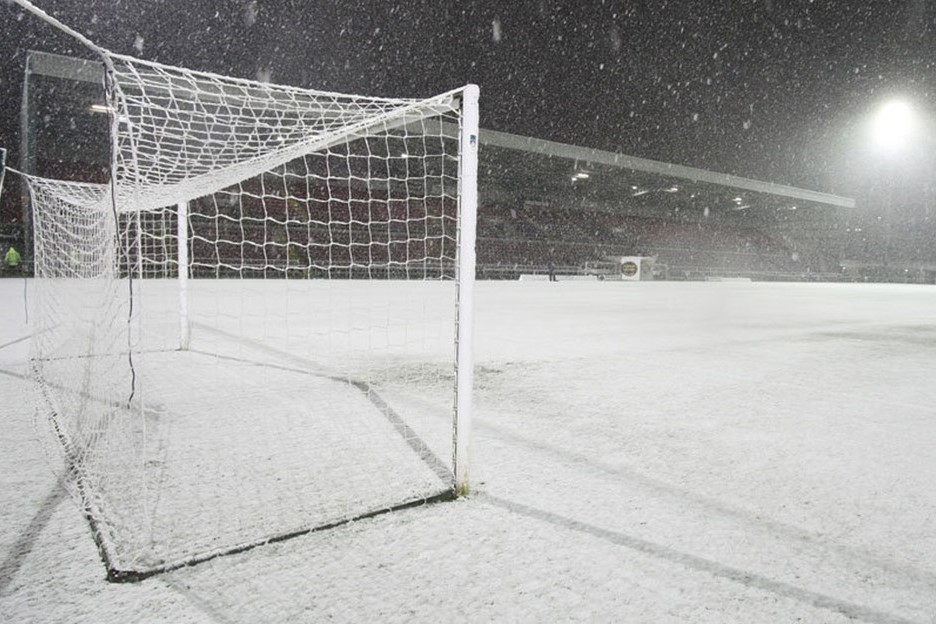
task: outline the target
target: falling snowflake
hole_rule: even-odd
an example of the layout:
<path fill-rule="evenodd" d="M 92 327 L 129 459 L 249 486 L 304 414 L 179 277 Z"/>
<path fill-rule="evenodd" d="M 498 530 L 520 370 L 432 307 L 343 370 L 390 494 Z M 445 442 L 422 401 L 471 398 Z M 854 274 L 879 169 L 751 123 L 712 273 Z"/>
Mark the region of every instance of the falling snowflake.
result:
<path fill-rule="evenodd" d="M 248 27 L 253 26 L 257 20 L 259 10 L 256 0 L 252 0 L 244 5 L 244 17 L 243 15 L 244 24 Z"/>

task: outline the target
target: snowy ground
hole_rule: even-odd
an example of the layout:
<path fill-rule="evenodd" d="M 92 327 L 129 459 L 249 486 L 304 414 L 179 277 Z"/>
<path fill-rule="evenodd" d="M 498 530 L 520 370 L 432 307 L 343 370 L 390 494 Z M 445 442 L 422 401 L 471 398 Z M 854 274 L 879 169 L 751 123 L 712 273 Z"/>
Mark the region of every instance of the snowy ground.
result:
<path fill-rule="evenodd" d="M 474 494 L 466 500 L 410 509 L 181 569 L 132 585 L 108 584 L 85 522 L 56 481 L 22 405 L 28 327 L 23 302 L 24 280 L 0 280 L 0 622 L 164 622 L 479 621 L 762 622 L 936 622 L 936 288 L 923 286 L 714 283 L 481 282 L 477 286 Z"/>

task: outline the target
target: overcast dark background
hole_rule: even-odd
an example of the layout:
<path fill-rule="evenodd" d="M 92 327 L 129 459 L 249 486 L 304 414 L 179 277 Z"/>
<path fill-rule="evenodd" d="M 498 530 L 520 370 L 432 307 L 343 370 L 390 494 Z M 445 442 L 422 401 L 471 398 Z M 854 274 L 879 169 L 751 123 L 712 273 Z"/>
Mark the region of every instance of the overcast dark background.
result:
<path fill-rule="evenodd" d="M 387 96 L 425 96 L 473 81 L 481 85 L 482 127 L 630 154 L 857 197 L 866 205 L 876 203 L 883 170 L 899 170 L 907 204 L 919 211 L 932 197 L 934 160 L 929 128 L 922 129 L 914 149 L 887 166 L 869 147 L 867 119 L 890 96 L 904 96 L 925 120 L 936 110 L 936 2 L 929 0 L 620 0 L 408 1 L 312 0 L 37 0 L 37 5 L 108 49 L 168 64 L 306 87 Z M 0 144 L 11 150 L 11 164 L 17 165 L 18 118 L 25 51 L 29 49 L 91 57 L 82 46 L 6 0 L 0 0 L 0 56 L 2 63 Z"/>

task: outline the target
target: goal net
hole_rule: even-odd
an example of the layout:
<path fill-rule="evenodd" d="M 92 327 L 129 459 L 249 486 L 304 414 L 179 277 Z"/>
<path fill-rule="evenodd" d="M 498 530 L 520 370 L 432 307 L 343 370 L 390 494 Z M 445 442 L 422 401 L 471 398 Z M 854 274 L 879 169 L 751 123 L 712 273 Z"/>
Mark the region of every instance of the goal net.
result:
<path fill-rule="evenodd" d="M 84 509 L 112 580 L 133 579 L 392 509 L 466 492 L 471 375 L 470 318 L 476 196 L 477 88 L 472 86 L 424 100 L 361 97 L 279 86 L 187 70 L 106 54 L 106 100 L 93 105 L 109 114 L 112 173 L 109 183 L 67 182 L 26 175 L 33 210 L 38 318 L 31 360 L 42 399 L 42 414 L 66 467 L 69 487 Z"/>

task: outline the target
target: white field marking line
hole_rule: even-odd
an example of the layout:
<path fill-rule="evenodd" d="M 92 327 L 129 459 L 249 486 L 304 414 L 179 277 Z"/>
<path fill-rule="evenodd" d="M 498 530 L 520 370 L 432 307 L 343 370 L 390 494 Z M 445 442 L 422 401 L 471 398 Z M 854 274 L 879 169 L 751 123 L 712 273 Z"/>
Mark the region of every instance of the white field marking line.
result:
<path fill-rule="evenodd" d="M 54 327 L 47 328 L 43 330 L 31 333 L 4 344 L 0 345 L 0 350 L 4 349 L 29 339 L 40 336 L 44 334 L 52 331 L 59 326 L 52 326 Z"/>
<path fill-rule="evenodd" d="M 728 378 L 755 386 L 770 386 L 792 388 L 822 395 L 835 396 L 845 399 L 855 400 L 854 394 L 845 391 L 829 390 L 822 387 L 801 383 L 772 379 L 756 379 L 740 373 L 718 370 L 718 378 Z M 889 407 L 901 407 L 924 411 L 923 416 L 928 418 L 931 414 L 932 405 L 863 396 L 859 399 L 864 403 L 874 403 Z M 640 365 L 647 368 L 654 367 L 671 371 L 675 368 L 671 363 L 662 362 L 656 363 L 648 359 L 641 359 Z M 712 373 L 712 368 L 690 366 L 679 366 L 678 369 L 699 373 Z M 581 357 L 559 360 L 563 363 L 567 363 L 575 359 L 580 360 L 593 360 L 593 356 L 581 356 Z M 676 349 L 662 349 L 658 352 L 684 352 L 688 349 L 678 348 Z M 886 422 L 867 418 L 861 418 L 867 422 L 881 423 Z M 751 341 L 746 344 L 755 344 L 761 341 Z M 645 353 L 653 353 L 652 350 Z M 548 364 L 553 362 L 542 362 Z"/>
<path fill-rule="evenodd" d="M 544 510 L 485 494 L 476 498 L 517 514 L 601 539 L 620 546 L 700 572 L 735 582 L 748 587 L 756 588 L 769 593 L 840 614 L 849 618 L 884 624 L 913 624 L 912 620 L 799 587 L 758 574 L 723 564 L 719 562 L 626 534 L 606 529 Z"/>
<path fill-rule="evenodd" d="M 343 375 L 338 375 L 313 360 L 295 355 L 250 339 L 232 334 L 219 329 L 193 322 L 193 326 L 244 345 L 278 357 L 300 368 L 295 369 L 275 364 L 258 362 L 191 349 L 190 352 L 233 361 L 239 361 L 263 367 L 277 368 L 320 377 L 341 383 L 348 383 L 362 393 L 365 397 L 386 419 L 411 449 L 443 483 L 448 483 L 452 477 L 451 472 L 443 461 L 436 455 L 425 441 L 409 426 L 404 418 L 366 381 Z"/>
<path fill-rule="evenodd" d="M 170 577 L 171 572 L 165 574 L 167 575 L 159 577 L 159 581 L 185 598 L 194 607 L 213 621 L 219 624 L 237 624 L 236 620 L 230 618 L 220 610 L 214 607 L 208 599 L 202 597 L 194 590 L 183 581 L 178 581 Z"/>
<path fill-rule="evenodd" d="M 813 544 L 837 553 L 845 557 L 857 559 L 866 564 L 878 567 L 890 573 L 908 577 L 919 582 L 936 585 L 936 574 L 916 567 L 891 560 L 874 551 L 842 545 L 826 539 L 823 535 L 761 516 L 755 516 L 746 510 L 729 505 L 722 501 L 678 486 L 642 472 L 629 465 L 612 465 L 587 455 L 523 436 L 501 425 L 495 424 L 483 416 L 478 416 L 479 430 L 485 432 L 488 437 L 517 444 L 552 455 L 569 464 L 586 466 L 595 472 L 627 479 L 663 496 L 682 501 L 689 501 L 715 514 L 721 514 L 744 523 L 751 523 L 787 537 L 797 543 Z"/>
<path fill-rule="evenodd" d="M 41 503 L 30 521 L 9 549 L 7 555 L 0 563 L 0 598 L 15 594 L 16 590 L 8 591 L 9 587 L 16 577 L 20 569 L 34 549 L 39 537 L 46 528 L 55 510 L 69 495 L 61 479 L 59 479 Z"/>
<path fill-rule="evenodd" d="M 831 390 L 804 383 L 770 379 L 754 379 L 741 374 L 724 371 L 719 371 L 719 375 L 723 378 L 728 378 L 747 383 L 751 385 L 784 387 L 829 396 L 835 396 L 845 399 L 856 400 L 854 394 L 843 391 Z M 904 401 L 897 401 L 890 399 L 878 399 L 873 397 L 863 396 L 859 399 L 864 403 L 869 402 L 888 407 L 900 407 L 923 411 L 928 419 L 932 414 L 932 405 L 927 405 Z M 883 424 L 889 422 L 867 417 L 858 417 L 867 422 Z M 672 371 L 673 366 L 665 367 Z M 699 370 L 709 370 L 707 369 L 695 369 Z"/>
<path fill-rule="evenodd" d="M 32 338 L 34 334 L 31 334 L 24 336 L 4 344 L 0 345 L 0 350 L 4 349 Z"/>

